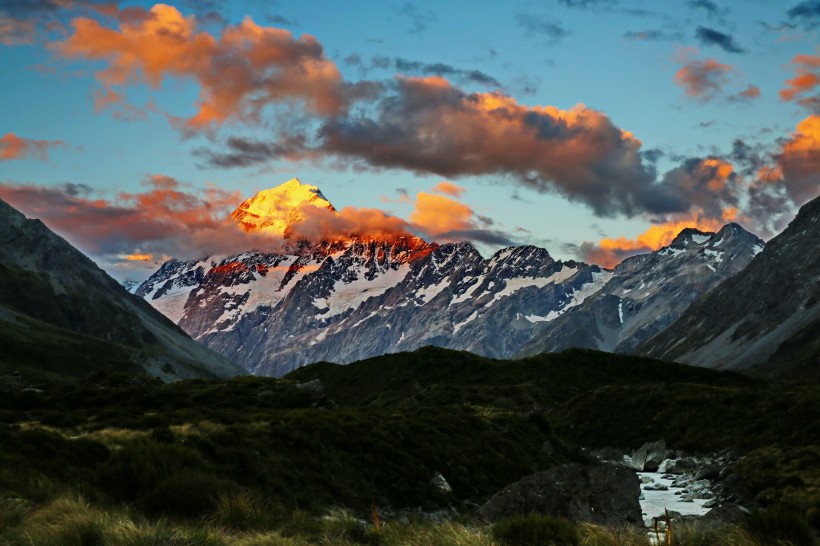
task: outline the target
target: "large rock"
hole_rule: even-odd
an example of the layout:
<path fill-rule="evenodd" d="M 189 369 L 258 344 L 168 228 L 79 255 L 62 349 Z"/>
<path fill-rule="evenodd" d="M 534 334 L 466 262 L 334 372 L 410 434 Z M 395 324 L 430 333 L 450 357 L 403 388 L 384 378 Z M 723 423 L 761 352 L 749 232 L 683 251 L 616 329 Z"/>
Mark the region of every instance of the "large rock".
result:
<path fill-rule="evenodd" d="M 642 514 L 639 499 L 640 493 L 640 481 L 635 473 L 623 466 L 609 465 L 586 466 L 572 463 L 556 466 L 549 470 L 524 477 L 519 481 L 506 487 L 491 497 L 478 511 L 479 517 L 492 522 L 514 516 L 532 513 L 563 517 L 575 522 L 590 522 L 598 524 L 642 523 Z"/>
<path fill-rule="evenodd" d="M 657 472 L 662 462 L 668 458 L 670 451 L 666 449 L 665 441 L 661 440 L 662 441 L 646 443 L 633 453 L 631 457 L 631 464 L 634 469 L 640 471 L 653 472 Z"/>

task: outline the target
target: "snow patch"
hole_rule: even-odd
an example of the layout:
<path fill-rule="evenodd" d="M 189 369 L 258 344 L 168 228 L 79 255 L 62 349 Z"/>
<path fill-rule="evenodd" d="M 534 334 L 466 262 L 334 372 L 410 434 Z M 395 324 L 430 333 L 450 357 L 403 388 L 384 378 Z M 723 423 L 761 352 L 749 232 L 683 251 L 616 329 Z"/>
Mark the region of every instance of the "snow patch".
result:
<path fill-rule="evenodd" d="M 340 280 L 335 283 L 331 294 L 327 297 L 326 302 L 328 309 L 323 315 L 329 318 L 343 313 L 349 309 L 355 309 L 372 297 L 378 296 L 400 283 L 410 271 L 409 265 L 403 265 L 394 270 L 388 270 L 371 280 L 361 277 L 349 283 Z"/>
<path fill-rule="evenodd" d="M 709 240 L 712 236 L 708 235 L 692 234 L 692 239 L 696 244 L 700 245 L 704 243 Z"/>
<path fill-rule="evenodd" d="M 453 334 L 455 334 L 463 327 L 470 322 L 474 321 L 479 316 L 478 311 L 474 311 L 469 317 L 460 323 L 454 324 L 453 329 Z"/>
<path fill-rule="evenodd" d="M 531 323 L 542 322 L 548 322 L 556 319 L 569 309 L 583 303 L 586 299 L 600 290 L 612 277 L 614 273 L 610 271 L 603 271 L 599 273 L 592 273 L 592 281 L 583 285 L 577 290 L 572 292 L 570 301 L 560 309 L 551 311 L 546 316 L 530 315 L 523 317 Z"/>
<path fill-rule="evenodd" d="M 723 252 L 721 251 L 716 251 L 708 249 L 704 249 L 704 253 L 708 256 L 714 258 L 715 263 L 721 263 L 723 260 Z"/>
<path fill-rule="evenodd" d="M 489 307 L 499 300 L 510 295 L 523 288 L 533 286 L 539 288 L 552 284 L 563 282 L 573 276 L 577 272 L 576 268 L 563 266 L 560 270 L 545 278 L 527 277 L 517 277 L 506 280 L 504 288 L 495 294 L 493 299 L 484 306 Z"/>
<path fill-rule="evenodd" d="M 437 284 L 427 286 L 417 291 L 416 294 L 424 303 L 424 304 L 428 303 L 436 297 L 436 296 L 450 285 L 449 279 L 446 279 Z"/>

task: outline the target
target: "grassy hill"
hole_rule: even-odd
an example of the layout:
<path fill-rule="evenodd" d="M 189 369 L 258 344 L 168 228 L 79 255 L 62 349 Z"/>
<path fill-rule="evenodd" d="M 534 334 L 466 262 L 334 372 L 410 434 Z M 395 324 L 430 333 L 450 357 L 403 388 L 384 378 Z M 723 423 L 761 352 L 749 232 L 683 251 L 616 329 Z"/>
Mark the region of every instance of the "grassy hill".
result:
<path fill-rule="evenodd" d="M 98 374 L 79 382 L 54 382 L 45 378 L 33 385 L 43 392 L 10 389 L 0 395 L 0 498 L 20 498 L 33 508 L 78 494 L 107 514 L 127 509 L 130 518 L 169 518 L 176 526 L 206 522 L 284 532 L 298 520 L 310 528 L 311 515 L 342 505 L 368 520 L 375 505 L 387 520 L 410 510 L 447 510 L 451 517 L 467 517 L 496 490 L 526 475 L 562 462 L 584 460 L 577 447 L 614 446 L 628 448 L 663 437 L 673 447 L 704 451 L 734 446 L 749 454 L 748 464 L 740 469 L 764 500 L 788 500 L 808 514 L 815 499 L 817 471 L 803 466 L 816 453 L 819 417 L 817 385 L 774 387 L 740 375 L 592 351 L 574 351 L 513 361 L 498 361 L 456 351 L 428 348 L 414 352 L 383 356 L 346 366 L 320 363 L 296 371 L 281 379 L 245 377 L 224 381 L 189 380 L 166 384 L 147 377 Z M 436 486 L 436 476 L 443 476 L 453 491 Z"/>

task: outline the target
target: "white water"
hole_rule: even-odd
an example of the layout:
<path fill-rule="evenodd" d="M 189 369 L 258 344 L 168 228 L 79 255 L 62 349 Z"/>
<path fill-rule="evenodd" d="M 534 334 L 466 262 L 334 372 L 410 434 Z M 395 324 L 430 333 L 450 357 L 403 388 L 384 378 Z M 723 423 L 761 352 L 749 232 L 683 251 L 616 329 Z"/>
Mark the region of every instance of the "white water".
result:
<path fill-rule="evenodd" d="M 681 494 L 675 495 L 684 488 L 672 486 L 674 479 L 665 479 L 661 473 L 638 472 L 638 478 L 647 476 L 655 480 L 650 484 L 641 484 L 641 490 L 644 497 L 640 502 L 645 523 L 648 519 L 651 525 L 652 518 L 662 516 L 665 510 L 677 512 L 683 515 L 703 515 L 710 510 L 703 506 L 710 499 L 695 499 L 690 502 L 681 501 Z M 669 487 L 667 491 L 644 490 L 644 486 L 659 484 Z"/>

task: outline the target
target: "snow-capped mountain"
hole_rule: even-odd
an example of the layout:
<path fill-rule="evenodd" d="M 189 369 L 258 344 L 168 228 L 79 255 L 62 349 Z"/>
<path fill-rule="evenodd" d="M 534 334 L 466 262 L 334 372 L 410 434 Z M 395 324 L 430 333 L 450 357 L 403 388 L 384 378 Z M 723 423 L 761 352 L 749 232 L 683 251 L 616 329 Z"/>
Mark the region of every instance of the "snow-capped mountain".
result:
<path fill-rule="evenodd" d="M 261 231 L 280 236 L 284 236 L 291 225 L 304 218 L 303 206 L 312 206 L 335 211 L 334 207 L 324 196 L 318 187 L 301 183 L 298 179 L 294 178 L 274 188 L 261 191 L 241 204 L 232 214 L 232 219 L 240 224 L 246 231 Z"/>
<path fill-rule="evenodd" d="M 729 223 L 716 233 L 708 233 L 689 228 L 685 229 L 667 246 L 657 251 L 628 258 L 615 267 L 609 280 L 595 295 L 548 324 L 524 347 L 519 356 L 559 351 L 572 347 L 581 347 L 616 352 L 633 353 L 640 344 L 666 328 L 675 320 L 699 297 L 724 280 L 740 272 L 764 246 L 764 242 L 735 223 Z"/>
<path fill-rule="evenodd" d="M 690 307 L 679 320 L 643 346 L 640 350 L 648 355 L 680 362 L 723 369 L 747 369 L 755 366 L 758 374 L 795 379 L 820 379 L 820 261 L 820 196 L 801 207 L 797 216 L 782 233 L 770 240 L 760 254 L 740 273 L 722 283 Z"/>
<path fill-rule="evenodd" d="M 232 216 L 247 229 L 272 229 L 286 237 L 281 248 L 187 261 L 168 261 L 135 291 L 198 341 L 260 375 L 281 375 L 297 367 L 322 360 L 344 363 L 392 352 L 412 350 L 428 345 L 465 350 L 500 359 L 518 354 L 577 346 L 629 351 L 674 321 L 700 294 L 741 270 L 764 243 L 733 223 L 714 234 L 685 229 L 666 249 L 627 259 L 613 271 L 578 262 L 553 260 L 545 249 L 528 246 L 506 248 L 485 259 L 470 243 L 431 244 L 411 235 L 376 240 L 357 234 L 342 240 L 318 243 L 288 239 L 290 221 L 301 220 L 310 205 L 335 211 L 318 189 L 295 180 L 261 193 L 242 204 Z"/>
<path fill-rule="evenodd" d="M 275 252 L 248 252 L 226 257 L 213 257 L 191 261 L 169 260 L 135 291 L 204 345 L 235 360 L 256 374 L 279 375 L 305 364 L 321 360 L 345 363 L 376 355 L 433 345 L 463 349 L 494 357 L 510 356 L 532 337 L 537 325 L 580 303 L 604 284 L 611 274 L 597 266 L 553 260 L 544 249 L 528 246 L 503 249 L 487 260 L 469 243 L 437 245 L 410 235 L 378 240 L 356 236 L 340 241 L 317 243 L 291 241 Z M 333 210 L 315 186 L 306 193 L 293 180 L 264 194 L 281 196 L 287 185 L 298 193 L 277 200 L 302 211 L 307 199 Z M 265 215 L 254 213 L 259 226 L 271 225 Z M 276 205 L 274 215 L 280 218 L 285 210 Z"/>

